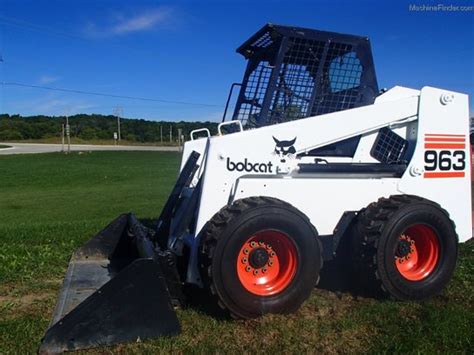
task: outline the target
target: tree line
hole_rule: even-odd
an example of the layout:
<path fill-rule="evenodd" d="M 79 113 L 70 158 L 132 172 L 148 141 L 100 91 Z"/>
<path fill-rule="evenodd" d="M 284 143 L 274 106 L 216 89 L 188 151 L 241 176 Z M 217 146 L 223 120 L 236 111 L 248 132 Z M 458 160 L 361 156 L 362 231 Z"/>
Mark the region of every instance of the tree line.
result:
<path fill-rule="evenodd" d="M 217 131 L 217 122 L 191 122 L 181 121 L 177 122 L 163 121 L 152 121 L 141 119 L 132 119 L 120 118 L 121 138 L 128 141 L 135 142 L 169 142 L 171 133 L 171 138 L 174 143 L 178 140 L 178 129 L 182 130 L 185 140 L 189 140 L 189 134 L 192 130 L 200 128 L 208 128 L 214 135 Z M 24 117 L 19 115 L 0 114 L 0 141 L 32 140 L 57 137 L 61 137 L 62 126 L 66 121 L 66 116 L 45 116 L 41 115 Z M 110 140 L 114 138 L 114 132 L 117 132 L 117 117 L 111 115 L 89 114 L 79 114 L 68 117 L 71 137 L 87 140 Z"/>

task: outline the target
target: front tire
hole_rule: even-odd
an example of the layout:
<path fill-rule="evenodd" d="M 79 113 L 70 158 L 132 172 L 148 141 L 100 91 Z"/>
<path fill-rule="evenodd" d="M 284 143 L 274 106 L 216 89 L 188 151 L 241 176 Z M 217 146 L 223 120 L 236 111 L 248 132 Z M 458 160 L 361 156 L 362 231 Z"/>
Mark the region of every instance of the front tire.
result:
<path fill-rule="evenodd" d="M 200 254 L 201 273 L 205 284 L 218 304 L 236 318 L 254 318 L 266 313 L 289 313 L 297 310 L 308 297 L 317 283 L 322 262 L 321 248 L 316 230 L 305 215 L 292 206 L 275 198 L 263 197 L 252 197 L 236 201 L 230 206 L 226 206 L 207 223 L 203 233 Z"/>
<path fill-rule="evenodd" d="M 371 204 L 359 214 L 356 227 L 356 235 L 354 239 L 355 263 L 356 278 L 363 290 L 375 295 L 388 295 L 400 300 L 419 300 L 431 297 L 439 293 L 444 288 L 451 278 L 455 268 L 457 258 L 458 240 L 453 223 L 450 219 L 448 213 L 437 204 L 431 201 L 416 196 L 404 195 L 396 195 L 389 198 L 382 198 Z"/>

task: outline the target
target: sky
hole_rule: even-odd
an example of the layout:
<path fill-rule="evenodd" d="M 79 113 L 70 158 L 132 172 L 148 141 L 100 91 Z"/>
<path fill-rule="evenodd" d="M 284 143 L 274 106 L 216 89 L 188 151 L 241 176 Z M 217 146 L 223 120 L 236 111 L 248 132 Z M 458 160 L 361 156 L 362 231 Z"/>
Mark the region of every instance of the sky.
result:
<path fill-rule="evenodd" d="M 112 1 L 0 0 L 0 113 L 28 115 L 71 115 L 79 113 L 113 114 L 115 107 L 121 107 L 123 117 L 173 121 L 220 120 L 231 83 L 242 81 L 246 62 L 235 49 L 266 23 L 273 23 L 368 36 L 371 41 L 379 88 L 390 88 L 396 85 L 419 89 L 427 85 L 470 94 L 470 111 L 474 114 L 474 1 L 439 0 L 355 1 L 288 1 L 147 1 Z M 409 11 L 409 4 L 471 6 L 473 11 Z M 151 101 L 82 94 L 76 91 L 152 99 Z M 71 90 L 75 93 L 27 87 L 18 84 Z"/>

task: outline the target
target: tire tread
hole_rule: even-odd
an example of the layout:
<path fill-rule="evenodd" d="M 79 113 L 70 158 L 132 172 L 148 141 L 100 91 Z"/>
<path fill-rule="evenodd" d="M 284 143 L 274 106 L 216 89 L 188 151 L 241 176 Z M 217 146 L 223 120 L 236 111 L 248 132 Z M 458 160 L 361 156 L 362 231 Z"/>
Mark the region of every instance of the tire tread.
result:
<path fill-rule="evenodd" d="M 200 266 L 204 287 L 209 290 L 212 301 L 229 314 L 233 318 L 238 319 L 242 317 L 232 312 L 219 298 L 213 278 L 213 272 L 212 267 L 215 248 L 222 234 L 224 229 L 230 221 L 237 217 L 250 208 L 256 208 L 266 206 L 270 204 L 281 206 L 289 209 L 294 210 L 293 206 L 281 200 L 272 197 L 264 196 L 255 196 L 237 200 L 232 204 L 224 207 L 207 222 L 203 229 L 199 254 Z M 316 230 L 306 215 L 302 214 L 301 215 L 312 229 L 315 235 L 318 235 Z M 319 246 L 319 250 L 322 250 L 322 245 L 320 239 L 316 238 Z M 321 256 L 320 261 L 320 268 L 322 268 L 323 260 Z M 316 284 L 319 282 L 319 275 Z"/>
<path fill-rule="evenodd" d="M 377 261 L 377 252 L 380 238 L 386 225 L 400 209 L 410 205 L 422 203 L 432 205 L 445 214 L 448 218 L 453 228 L 455 229 L 454 222 L 449 218 L 449 214 L 437 203 L 414 195 L 393 195 L 388 198 L 380 198 L 377 202 L 373 202 L 359 212 L 356 228 L 356 234 L 353 247 L 353 259 L 355 278 L 358 283 L 358 287 L 374 296 L 385 297 L 391 297 L 397 299 L 406 299 L 391 293 L 384 284 L 389 281 L 380 273 Z"/>

